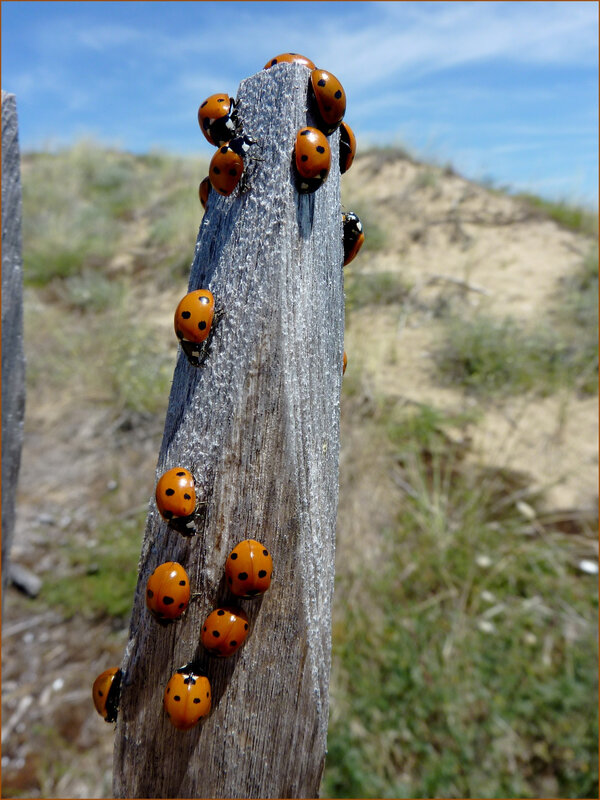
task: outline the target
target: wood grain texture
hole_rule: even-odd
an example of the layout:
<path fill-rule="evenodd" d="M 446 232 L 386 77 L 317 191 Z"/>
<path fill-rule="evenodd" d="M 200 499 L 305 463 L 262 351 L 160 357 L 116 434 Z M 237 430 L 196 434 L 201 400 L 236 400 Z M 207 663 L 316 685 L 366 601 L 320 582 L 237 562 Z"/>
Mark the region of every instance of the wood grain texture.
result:
<path fill-rule="evenodd" d="M 333 162 L 328 180 L 315 194 L 299 195 L 293 185 L 292 154 L 297 129 L 313 122 L 307 109 L 308 69 L 298 64 L 282 64 L 242 81 L 237 99 L 245 133 L 258 140 L 247 163 L 249 191 L 223 199 L 213 191 L 198 236 L 188 289 L 209 288 L 225 312 L 212 339 L 210 355 L 202 368 L 192 368 L 181 353 L 176 366 L 156 478 L 169 467 L 184 466 L 194 473 L 200 499 L 207 502 L 197 537 L 188 540 L 168 529 L 151 502 L 143 543 L 129 639 L 123 663 L 124 676 L 114 758 L 114 793 L 120 797 L 316 797 L 325 757 L 328 714 L 331 610 L 334 576 L 335 526 L 338 496 L 339 406 L 342 372 L 344 314 L 338 132 L 329 137 Z M 258 538 L 273 554 L 274 574 L 270 590 L 261 598 L 240 603 L 251 619 L 250 636 L 231 659 L 210 658 L 199 643 L 201 625 L 216 603 L 233 602 L 224 584 L 224 564 L 231 549 L 244 538 Z M 213 708 L 209 717 L 187 733 L 173 729 L 162 708 L 163 689 L 175 669 L 198 657 L 212 684 Z M 188 570 L 193 590 L 201 593 L 183 620 L 164 629 L 145 611 L 144 588 L 151 571 L 165 560 L 177 560 Z"/>
<path fill-rule="evenodd" d="M 25 403 L 25 363 L 23 343 L 23 279 L 21 229 L 22 207 L 17 109 L 15 95 L 2 91 L 2 334 L 2 361 L 1 365 L 2 393 L 2 606 L 10 574 L 9 557 L 14 529 L 17 486 L 21 457 Z"/>

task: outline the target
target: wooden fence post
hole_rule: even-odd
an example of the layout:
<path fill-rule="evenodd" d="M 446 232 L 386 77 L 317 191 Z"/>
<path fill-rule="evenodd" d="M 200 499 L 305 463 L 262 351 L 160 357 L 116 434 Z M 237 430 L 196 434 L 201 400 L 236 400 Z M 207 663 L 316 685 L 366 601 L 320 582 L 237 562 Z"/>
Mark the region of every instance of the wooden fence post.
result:
<path fill-rule="evenodd" d="M 23 343 L 23 283 L 21 225 L 22 207 L 17 112 L 15 95 L 2 91 L 2 363 L 1 367 L 2 389 L 2 607 L 10 575 L 9 555 L 13 537 L 16 506 L 16 494 L 21 457 L 25 403 L 25 363 Z"/>
<path fill-rule="evenodd" d="M 344 313 L 338 131 L 329 137 L 333 160 L 328 180 L 313 194 L 298 195 L 293 181 L 292 154 L 297 130 L 314 122 L 307 110 L 308 68 L 284 63 L 242 81 L 238 92 L 239 114 L 245 133 L 257 141 L 247 159 L 248 191 L 225 198 L 212 192 L 198 236 L 188 291 L 208 287 L 225 313 L 215 330 L 208 359 L 201 368 L 192 367 L 181 352 L 176 366 L 156 475 L 178 465 L 193 471 L 199 498 L 207 503 L 198 521 L 199 535 L 188 539 L 167 528 L 151 500 L 139 566 L 139 577 L 125 657 L 114 761 L 114 792 L 117 797 L 292 798 L 317 797 L 326 749 L 335 532 L 338 495 L 339 403 L 342 375 Z M 275 568 L 271 587 L 262 598 L 240 602 L 250 619 L 250 635 L 236 655 L 225 660 L 208 656 L 200 644 L 201 623 L 216 604 L 232 602 L 224 581 L 225 560 L 235 545 L 246 537 L 260 540 L 271 552 Z M 162 707 L 164 688 L 174 670 L 198 658 L 212 683 L 213 707 L 210 716 L 186 733 L 173 729 Z M 177 560 L 187 569 L 193 590 L 201 594 L 182 620 L 162 628 L 145 609 L 145 583 L 157 564 Z"/>

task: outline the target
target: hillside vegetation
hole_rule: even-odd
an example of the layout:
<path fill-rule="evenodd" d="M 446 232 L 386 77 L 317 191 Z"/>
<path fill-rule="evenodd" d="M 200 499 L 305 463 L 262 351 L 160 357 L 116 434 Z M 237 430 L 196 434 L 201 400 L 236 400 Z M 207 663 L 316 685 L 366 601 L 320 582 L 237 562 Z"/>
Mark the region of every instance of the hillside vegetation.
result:
<path fill-rule="evenodd" d="M 345 272 L 348 369 L 344 378 L 329 751 L 321 794 L 325 797 L 597 797 L 597 235 L 594 216 L 584 209 L 491 191 L 438 166 L 418 163 L 400 150 L 385 149 L 360 155 L 342 180 L 343 202 L 363 219 L 367 244 Z M 32 600 L 12 589 L 6 598 L 3 626 L 3 795 L 9 797 L 99 797 L 111 794 L 112 730 L 94 713 L 89 689 L 96 674 L 121 659 L 137 572 L 137 563 L 177 348 L 171 314 L 186 288 L 201 213 L 196 191 L 208 165 L 159 153 L 135 156 L 83 142 L 69 151 L 25 155 L 22 163 L 26 301 L 27 415 L 13 558 L 43 578 L 42 593 Z"/>

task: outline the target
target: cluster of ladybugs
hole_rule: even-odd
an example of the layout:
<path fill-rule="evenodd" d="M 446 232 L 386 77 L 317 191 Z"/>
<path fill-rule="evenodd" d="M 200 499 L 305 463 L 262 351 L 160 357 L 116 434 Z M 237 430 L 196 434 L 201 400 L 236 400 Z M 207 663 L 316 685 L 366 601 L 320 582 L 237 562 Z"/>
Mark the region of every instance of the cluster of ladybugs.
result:
<path fill-rule="evenodd" d="M 336 77 L 299 54 L 287 53 L 270 60 L 265 70 L 280 62 L 298 62 L 310 69 L 310 92 L 313 114 L 320 128 L 304 127 L 297 132 L 293 156 L 296 174 L 296 187 L 299 193 L 313 193 L 326 181 L 330 168 L 331 154 L 327 138 L 340 126 L 340 173 L 346 172 L 352 164 L 356 150 L 356 140 L 351 128 L 342 121 L 346 106 L 345 92 Z M 199 195 L 205 208 L 212 188 L 225 197 L 233 192 L 244 172 L 244 158 L 254 141 L 243 134 L 233 98 L 217 93 L 202 103 L 198 112 L 200 128 L 210 143 L 219 148 L 211 160 L 208 177 L 200 184 Z M 188 360 L 194 366 L 200 366 L 207 357 L 209 337 L 223 312 L 215 307 L 214 297 L 208 289 L 189 292 L 177 306 L 174 319 L 175 333 Z M 187 731 L 210 712 L 211 690 L 208 678 L 193 661 L 175 672 L 165 687 L 163 703 L 167 715 L 176 728 Z M 225 572 L 228 589 L 235 597 L 249 599 L 260 596 L 269 588 L 273 570 L 272 556 L 259 541 L 248 539 L 237 544 L 226 560 Z M 146 608 L 160 624 L 166 625 L 181 618 L 197 594 L 192 594 L 188 574 L 179 563 L 170 561 L 158 566 L 148 580 L 146 587 Z M 155 495 L 158 511 L 171 528 L 188 537 L 196 533 L 194 517 L 198 507 L 193 474 L 184 467 L 174 467 L 163 474 L 157 483 Z M 246 639 L 249 629 L 248 616 L 237 606 L 224 606 L 213 609 L 202 625 L 201 642 L 210 654 L 226 658 L 236 652 Z M 92 693 L 96 709 L 109 723 L 116 722 L 122 670 L 115 667 L 104 671 L 94 681 Z M 342 213 L 344 266 L 353 261 L 364 241 L 362 225 L 356 213 Z M 343 373 L 346 369 L 347 356 L 343 353 Z"/>
<path fill-rule="evenodd" d="M 208 677 L 192 662 L 177 670 L 166 685 L 163 701 L 164 708 L 173 725 L 180 730 L 189 730 L 210 712 L 211 704 L 211 689 Z M 226 560 L 225 571 L 229 591 L 238 598 L 253 599 L 263 594 L 270 586 L 273 569 L 272 557 L 264 545 L 254 539 L 247 539 L 237 544 Z M 171 561 L 158 565 L 146 583 L 146 607 L 159 624 L 166 625 L 181 618 L 192 600 L 200 595 L 191 593 L 189 577 L 181 564 Z M 164 473 L 157 483 L 155 495 L 158 511 L 170 527 L 187 537 L 196 534 L 194 516 L 199 504 L 196 498 L 195 483 L 192 473 L 183 467 L 175 467 Z M 235 606 L 222 606 L 212 610 L 204 622 L 200 636 L 202 644 L 211 655 L 226 657 L 233 655 L 246 639 L 249 629 L 248 617 L 242 609 Z M 121 675 L 120 668 L 111 668 L 99 675 L 94 682 L 92 694 L 96 709 L 107 722 L 116 722 Z"/>

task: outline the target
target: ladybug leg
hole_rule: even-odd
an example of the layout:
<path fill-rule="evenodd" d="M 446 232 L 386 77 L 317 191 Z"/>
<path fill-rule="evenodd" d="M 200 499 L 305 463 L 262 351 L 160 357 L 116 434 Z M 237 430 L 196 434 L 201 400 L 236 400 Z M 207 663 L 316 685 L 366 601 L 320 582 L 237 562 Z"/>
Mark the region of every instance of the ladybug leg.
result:
<path fill-rule="evenodd" d="M 215 309 L 213 317 L 213 326 L 216 327 L 226 314 L 224 306 L 217 302 L 215 305 Z"/>

